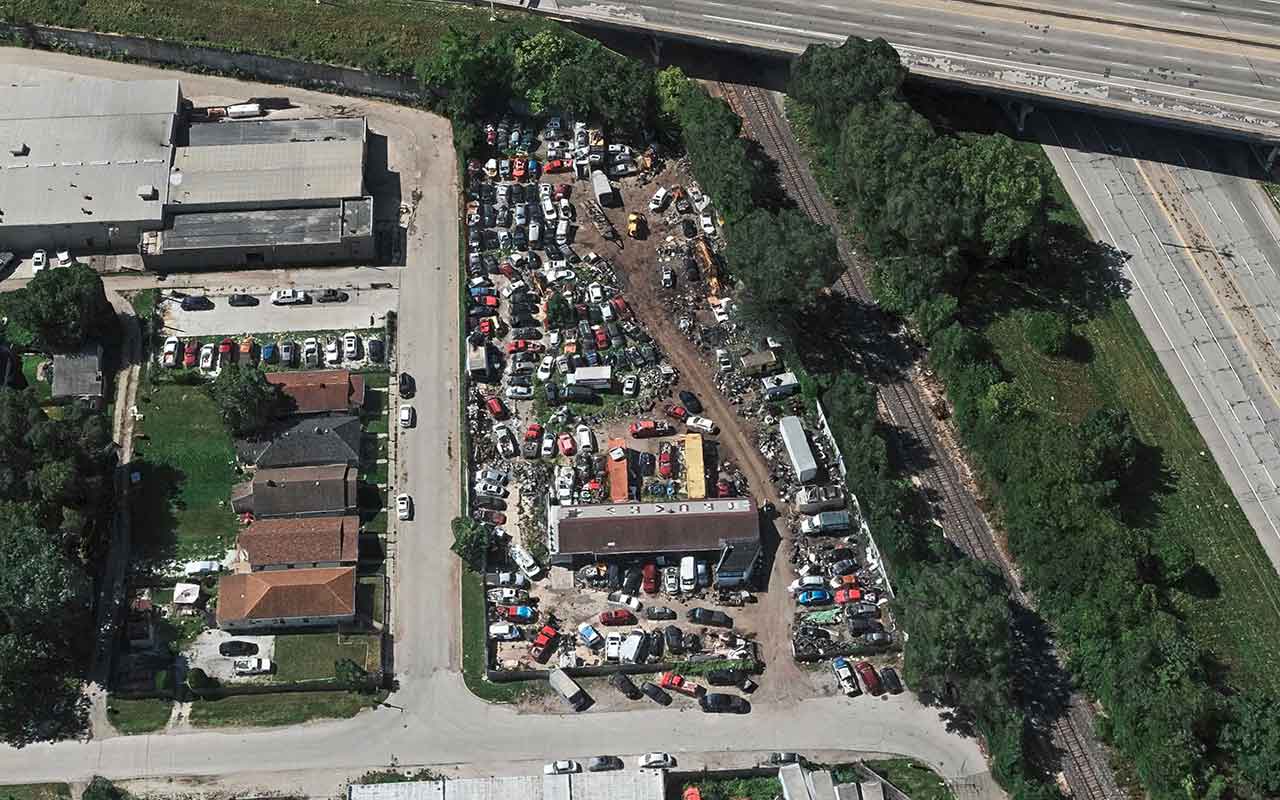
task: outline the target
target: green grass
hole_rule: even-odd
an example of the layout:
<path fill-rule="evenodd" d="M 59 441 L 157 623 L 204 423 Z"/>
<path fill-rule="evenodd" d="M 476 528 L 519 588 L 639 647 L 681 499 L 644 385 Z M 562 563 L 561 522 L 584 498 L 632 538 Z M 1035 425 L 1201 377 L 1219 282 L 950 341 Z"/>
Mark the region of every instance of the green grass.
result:
<path fill-rule="evenodd" d="M 376 484 L 386 484 L 388 476 L 388 463 L 379 463 L 360 468 L 359 479 L 366 482 Z"/>
<path fill-rule="evenodd" d="M 145 418 L 136 428 L 148 438 L 137 442 L 136 455 L 144 463 L 142 483 L 134 490 L 134 537 L 145 555 L 178 558 L 219 555 L 235 540 L 236 521 L 229 504 L 229 490 L 240 477 L 236 474 L 233 443 L 209 397 L 202 388 L 167 385 L 150 389 L 138 404 Z"/>
<path fill-rule="evenodd" d="M 363 523 L 362 528 L 362 532 L 369 534 L 375 534 L 386 533 L 388 522 L 386 511 L 381 511 L 371 517 L 368 521 Z"/>
<path fill-rule="evenodd" d="M 383 368 L 370 368 L 357 371 L 363 376 L 367 388 L 374 388 L 387 389 L 390 381 L 390 375 L 389 371 Z M 382 397 L 386 397 L 386 393 L 373 393 L 382 395 Z"/>
<path fill-rule="evenodd" d="M 367 613 L 370 619 L 376 622 L 382 622 L 385 618 L 385 604 L 386 582 L 384 577 L 380 576 L 361 577 L 357 584 L 357 613 L 362 614 Z M 375 654 L 369 658 L 371 666 L 365 667 L 370 670 L 374 669 L 379 665 Z"/>
<path fill-rule="evenodd" d="M 486 669 L 486 653 L 485 596 L 482 576 L 464 569 L 462 581 L 463 669 L 464 680 L 469 690 L 480 699 L 492 702 L 513 702 L 525 696 L 538 687 L 531 687 L 527 681 L 502 684 L 487 681 L 484 676 Z"/>
<path fill-rule="evenodd" d="M 152 0 L 127 4 L 114 0 L 80 0 L 72 4 L 58 0 L 12 0 L 5 5 L 6 18 L 173 40 L 241 52 L 261 53 L 319 62 L 348 65 L 387 73 L 412 74 L 415 60 L 429 56 L 448 27 L 454 24 L 486 34 L 514 16 L 500 11 L 498 24 L 489 22 L 489 9 L 444 2 L 385 0 L 363 0 L 359 3 L 319 2 L 312 0 L 210 0 L 195 4 L 182 0 Z"/>
<path fill-rule="evenodd" d="M 155 310 L 159 294 L 159 289 L 148 289 L 134 293 L 130 299 L 130 303 L 137 317 L 144 322 L 149 321 Z"/>
<path fill-rule="evenodd" d="M 215 700 L 199 700 L 193 703 L 190 718 L 191 723 L 198 727 L 260 727 L 293 725 L 317 719 L 350 718 L 366 708 L 374 706 L 386 698 L 386 694 L 363 695 L 342 691 L 327 691 L 233 696 Z"/>
<path fill-rule="evenodd" d="M 165 698 L 128 699 L 112 697 L 109 702 L 112 711 L 109 715 L 110 723 L 121 733 L 127 735 L 150 733 L 163 729 L 167 725 L 172 710 L 172 700 Z"/>
<path fill-rule="evenodd" d="M 51 401 L 51 382 L 37 380 L 37 367 L 46 360 L 42 355 L 28 353 L 21 356 L 23 374 L 29 387 L 34 388 L 41 402 L 45 403 Z"/>
<path fill-rule="evenodd" d="M 378 668 L 380 657 L 380 637 L 372 634 L 359 634 L 347 635 L 331 632 L 310 634 L 284 634 L 275 636 L 274 658 L 278 669 L 271 679 L 275 682 L 292 682 L 333 678 L 335 661 L 348 659 L 370 671 Z"/>
<path fill-rule="evenodd" d="M 0 800 L 60 800 L 71 797 L 70 785 L 63 783 L 46 783 L 42 784 L 23 784 L 0 786 Z"/>
<path fill-rule="evenodd" d="M 780 780 L 775 777 L 762 776 L 749 778 L 709 778 L 682 783 L 681 790 L 690 787 L 697 787 L 703 800 L 773 800 L 783 794 Z"/>
<path fill-rule="evenodd" d="M 1267 182 L 1263 182 L 1262 186 L 1264 190 L 1279 209 L 1280 207 L 1280 183 Z"/>
<path fill-rule="evenodd" d="M 865 762 L 868 767 L 894 785 L 913 800 L 954 800 L 954 796 L 941 777 L 924 765 L 911 759 L 899 758 Z"/>

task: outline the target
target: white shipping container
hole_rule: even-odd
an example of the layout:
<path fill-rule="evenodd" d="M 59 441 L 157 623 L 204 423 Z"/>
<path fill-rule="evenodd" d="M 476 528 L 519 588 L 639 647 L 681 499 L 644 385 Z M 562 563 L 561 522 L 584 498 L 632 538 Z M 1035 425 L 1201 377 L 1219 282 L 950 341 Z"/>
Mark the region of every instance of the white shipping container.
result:
<path fill-rule="evenodd" d="M 257 117 L 262 115 L 262 111 L 260 105 L 256 103 L 251 103 L 247 104 L 240 104 L 227 107 L 227 117 L 237 119 Z"/>

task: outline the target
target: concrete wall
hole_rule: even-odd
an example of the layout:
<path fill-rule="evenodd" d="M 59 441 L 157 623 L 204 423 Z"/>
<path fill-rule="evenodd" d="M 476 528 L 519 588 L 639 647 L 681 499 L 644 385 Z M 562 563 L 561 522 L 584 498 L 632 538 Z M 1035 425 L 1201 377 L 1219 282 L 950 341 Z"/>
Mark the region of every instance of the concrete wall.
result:
<path fill-rule="evenodd" d="M 0 34 L 16 37 L 39 49 L 74 50 L 95 56 L 166 64 L 189 70 L 194 67 L 232 75 L 243 75 L 264 81 L 301 86 L 339 93 L 366 95 L 415 102 L 424 94 L 422 86 L 413 78 L 381 75 L 351 68 L 302 62 L 284 58 L 249 54 L 142 38 L 37 25 L 25 25 L 0 22 Z"/>

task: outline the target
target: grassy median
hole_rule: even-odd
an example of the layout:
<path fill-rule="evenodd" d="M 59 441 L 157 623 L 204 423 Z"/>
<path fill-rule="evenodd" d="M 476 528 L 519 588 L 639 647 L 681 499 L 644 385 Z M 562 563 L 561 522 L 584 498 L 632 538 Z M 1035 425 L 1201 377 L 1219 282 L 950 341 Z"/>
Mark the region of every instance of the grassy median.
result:
<path fill-rule="evenodd" d="M 192 705 L 190 720 L 193 725 L 200 727 L 264 727 L 293 725 L 319 719 L 352 717 L 364 709 L 376 706 L 386 697 L 386 693 L 364 695 L 343 691 L 327 691 L 233 696 L 214 700 L 199 700 Z"/>

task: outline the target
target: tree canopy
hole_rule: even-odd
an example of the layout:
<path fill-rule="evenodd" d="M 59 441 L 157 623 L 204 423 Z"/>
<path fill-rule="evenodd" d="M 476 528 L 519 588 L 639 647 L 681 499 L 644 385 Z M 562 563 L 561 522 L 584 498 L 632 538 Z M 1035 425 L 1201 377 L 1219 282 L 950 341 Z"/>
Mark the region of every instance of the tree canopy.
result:
<path fill-rule="evenodd" d="M 469 569 L 479 572 L 483 569 L 489 543 L 489 531 L 486 526 L 467 517 L 457 517 L 452 520 L 451 525 L 454 540 L 451 549 Z"/>
<path fill-rule="evenodd" d="M 840 46 L 810 45 L 799 59 L 793 62 L 787 94 L 815 111 L 815 123 L 828 128 L 838 128 L 850 106 L 896 96 L 907 74 L 895 49 L 883 39 L 865 40 L 851 37 Z"/>
<path fill-rule="evenodd" d="M 115 313 L 107 298 L 101 277 L 86 265 L 77 263 L 67 267 L 46 269 L 35 276 L 26 286 L 11 293 L 5 302 L 6 311 L 17 324 L 35 334 L 37 346 L 52 352 L 63 353 L 78 351 L 87 341 L 111 341 L 118 337 L 119 329 Z"/>
<path fill-rule="evenodd" d="M 734 225 L 727 252 L 727 260 L 732 276 L 743 285 L 742 306 L 748 316 L 758 321 L 769 331 L 791 330 L 799 317 L 813 309 L 821 290 L 829 286 L 843 270 L 833 237 L 827 229 L 815 223 L 797 209 L 785 209 L 775 213 L 758 208 Z"/>
<path fill-rule="evenodd" d="M 264 430 L 286 407 L 286 399 L 278 386 L 267 381 L 263 372 L 251 366 L 242 366 L 233 362 L 224 366 L 208 389 L 211 396 L 229 430 L 236 436 L 249 436 Z"/>

